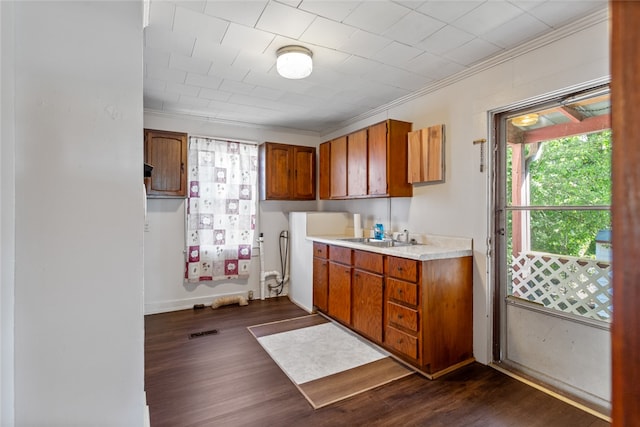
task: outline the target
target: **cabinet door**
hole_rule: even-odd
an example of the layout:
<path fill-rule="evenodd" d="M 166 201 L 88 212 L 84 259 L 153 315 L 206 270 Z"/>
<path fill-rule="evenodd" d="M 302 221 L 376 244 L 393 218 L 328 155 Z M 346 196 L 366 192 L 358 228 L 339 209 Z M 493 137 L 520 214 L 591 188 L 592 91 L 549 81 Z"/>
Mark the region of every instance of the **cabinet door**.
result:
<path fill-rule="evenodd" d="M 333 262 L 329 262 L 329 285 L 328 308 L 328 314 L 332 317 L 347 324 L 351 324 L 351 267 L 346 265 L 340 264 Z"/>
<path fill-rule="evenodd" d="M 313 305 L 317 307 L 317 309 L 323 312 L 327 312 L 328 304 L 328 273 L 329 275 L 328 261 L 322 258 L 314 257 L 313 260 Z"/>
<path fill-rule="evenodd" d="M 144 161 L 154 166 L 150 178 L 145 178 L 145 184 L 148 197 L 155 198 L 186 197 L 187 191 L 186 165 L 187 159 L 187 134 L 181 133 L 152 130 L 146 129 L 145 133 L 144 148 Z"/>
<path fill-rule="evenodd" d="M 367 196 L 367 130 L 365 129 L 347 136 L 347 170 L 348 196 Z"/>
<path fill-rule="evenodd" d="M 368 183 L 368 195 L 384 195 L 388 194 L 387 181 L 387 122 L 382 122 L 369 128 L 368 145 L 368 162 L 369 166 Z M 406 165 L 393 165 L 402 168 L 406 168 Z"/>
<path fill-rule="evenodd" d="M 291 177 L 292 171 L 291 146 L 283 144 L 269 143 L 265 143 L 265 171 L 266 199 L 290 199 L 292 191 Z"/>
<path fill-rule="evenodd" d="M 319 145 L 319 199 L 330 199 L 331 195 L 331 159 L 330 154 L 331 142 L 326 142 Z"/>
<path fill-rule="evenodd" d="M 343 198 L 347 196 L 347 138 L 345 136 L 331 141 L 330 157 L 331 161 L 331 178 L 330 182 L 331 194 L 331 198 Z"/>
<path fill-rule="evenodd" d="M 444 125 L 437 125 L 411 132 L 408 135 L 409 158 L 408 163 L 408 179 L 410 183 L 423 182 L 436 182 L 444 180 L 444 151 L 443 147 L 444 141 L 443 135 Z"/>
<path fill-rule="evenodd" d="M 355 329 L 363 334 L 380 343 L 382 342 L 383 315 L 383 276 L 371 273 L 358 269 L 354 269 L 353 276 L 353 293 L 352 324 Z"/>
<path fill-rule="evenodd" d="M 315 200 L 316 196 L 316 185 L 315 172 L 316 154 L 315 147 L 292 146 L 293 154 L 294 171 L 293 182 L 293 188 L 292 199 L 299 200 Z"/>

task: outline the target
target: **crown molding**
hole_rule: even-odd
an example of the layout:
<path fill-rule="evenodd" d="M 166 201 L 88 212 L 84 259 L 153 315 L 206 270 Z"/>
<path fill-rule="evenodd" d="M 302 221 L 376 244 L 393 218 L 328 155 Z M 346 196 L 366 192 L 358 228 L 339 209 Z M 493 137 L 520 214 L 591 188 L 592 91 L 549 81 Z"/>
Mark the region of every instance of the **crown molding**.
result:
<path fill-rule="evenodd" d="M 276 132 L 291 133 L 301 135 L 316 137 L 320 136 L 319 132 L 294 128 L 281 126 L 265 125 L 255 124 L 246 122 L 229 120 L 210 117 L 208 116 L 189 113 L 173 113 L 147 108 L 142 109 L 144 113 L 162 118 L 179 120 L 187 118 L 187 119 L 198 122 L 203 122 L 225 126 L 238 127 L 255 130 Z"/>

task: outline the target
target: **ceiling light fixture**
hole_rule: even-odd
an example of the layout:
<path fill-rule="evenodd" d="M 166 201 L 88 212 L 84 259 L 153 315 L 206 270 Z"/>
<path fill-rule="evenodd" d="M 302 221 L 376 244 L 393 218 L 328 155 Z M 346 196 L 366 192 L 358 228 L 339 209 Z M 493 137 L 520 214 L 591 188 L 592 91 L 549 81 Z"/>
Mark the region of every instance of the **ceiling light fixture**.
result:
<path fill-rule="evenodd" d="M 512 124 L 516 126 L 518 126 L 525 127 L 534 125 L 538 122 L 539 118 L 539 115 L 535 113 L 530 113 L 532 114 L 527 114 L 513 118 L 512 120 Z"/>
<path fill-rule="evenodd" d="M 308 77 L 311 73 L 313 68 L 312 59 L 312 52 L 305 47 L 292 45 L 279 48 L 276 53 L 277 57 L 276 67 L 279 74 L 283 77 L 290 79 L 300 79 Z"/>

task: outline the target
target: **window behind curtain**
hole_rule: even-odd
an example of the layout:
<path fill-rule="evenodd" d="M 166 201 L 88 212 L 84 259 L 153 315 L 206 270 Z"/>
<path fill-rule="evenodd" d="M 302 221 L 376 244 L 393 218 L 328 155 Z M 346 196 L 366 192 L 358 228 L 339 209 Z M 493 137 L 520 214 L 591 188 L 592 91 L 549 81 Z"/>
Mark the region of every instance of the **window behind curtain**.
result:
<path fill-rule="evenodd" d="M 189 192 L 187 202 L 187 256 L 185 277 L 190 282 L 245 278 L 249 276 L 253 240 L 255 227 L 257 179 L 257 145 L 199 137 L 190 137 L 188 150 L 189 184 Z"/>

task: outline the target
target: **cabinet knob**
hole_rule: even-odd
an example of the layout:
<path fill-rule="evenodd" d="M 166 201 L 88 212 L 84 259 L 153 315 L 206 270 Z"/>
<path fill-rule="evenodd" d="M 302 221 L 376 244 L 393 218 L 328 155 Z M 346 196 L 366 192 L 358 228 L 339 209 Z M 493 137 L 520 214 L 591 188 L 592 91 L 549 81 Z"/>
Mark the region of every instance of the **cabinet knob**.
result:
<path fill-rule="evenodd" d="M 403 315 L 402 314 L 398 314 L 398 319 L 400 319 L 398 320 L 403 319 Z"/>
<path fill-rule="evenodd" d="M 402 267 L 398 267 L 397 270 L 399 271 L 403 271 L 403 268 Z"/>

